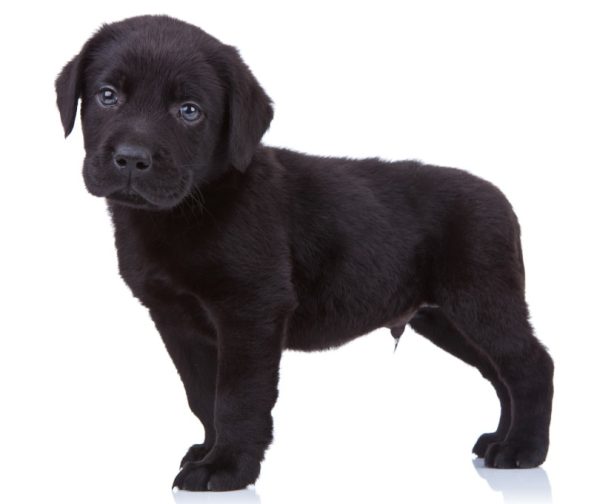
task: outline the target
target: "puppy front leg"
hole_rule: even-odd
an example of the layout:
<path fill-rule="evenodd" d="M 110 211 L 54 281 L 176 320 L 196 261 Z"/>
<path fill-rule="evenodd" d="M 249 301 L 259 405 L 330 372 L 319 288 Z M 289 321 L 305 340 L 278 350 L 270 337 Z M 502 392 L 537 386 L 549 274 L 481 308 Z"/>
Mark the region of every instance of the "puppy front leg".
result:
<path fill-rule="evenodd" d="M 273 321 L 259 323 L 250 321 L 230 321 L 220 324 L 218 342 L 217 392 L 215 406 L 216 443 L 202 461 L 186 463 L 175 479 L 173 486 L 182 489 L 195 491 L 206 490 L 220 491 L 240 489 L 255 482 L 260 472 L 260 464 L 272 438 L 273 423 L 271 413 L 277 398 L 277 386 L 286 320 L 285 316 Z"/>
<path fill-rule="evenodd" d="M 150 314 L 176 367 L 184 386 L 190 408 L 204 426 L 204 443 L 194 445 L 188 450 L 180 464 L 182 466 L 189 461 L 201 460 L 210 450 L 215 442 L 214 412 L 217 372 L 217 345 L 214 330 L 202 314 L 200 308 L 182 298 L 176 300 L 164 295 L 152 304 L 146 299 L 146 304 L 151 305 Z"/>

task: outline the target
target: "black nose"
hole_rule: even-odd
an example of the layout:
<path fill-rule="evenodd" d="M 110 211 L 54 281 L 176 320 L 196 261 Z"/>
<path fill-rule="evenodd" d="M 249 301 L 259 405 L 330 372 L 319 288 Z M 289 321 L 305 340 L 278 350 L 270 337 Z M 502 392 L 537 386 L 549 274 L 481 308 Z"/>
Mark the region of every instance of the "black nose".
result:
<path fill-rule="evenodd" d="M 131 170 L 135 169 L 140 170 L 146 170 L 150 168 L 152 164 L 152 157 L 150 152 L 146 148 L 138 146 L 126 144 L 120 144 L 116 149 L 113 158 L 113 162 L 115 167 L 120 170 L 126 169 Z"/>

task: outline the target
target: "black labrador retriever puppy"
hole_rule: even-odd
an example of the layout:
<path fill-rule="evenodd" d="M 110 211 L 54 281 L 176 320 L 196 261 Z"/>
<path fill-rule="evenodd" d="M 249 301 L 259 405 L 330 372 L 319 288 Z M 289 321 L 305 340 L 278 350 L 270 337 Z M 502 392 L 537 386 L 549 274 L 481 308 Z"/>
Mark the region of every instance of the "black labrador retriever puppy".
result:
<path fill-rule="evenodd" d="M 57 102 L 66 136 L 73 128 L 79 98 L 86 154 L 82 173 L 89 193 L 106 199 L 113 222 L 121 276 L 148 310 L 183 381 L 190 407 L 205 427 L 205 443 L 189 448 L 173 486 L 189 490 L 233 490 L 256 482 L 265 450 L 272 441 L 272 410 L 277 397 L 279 362 L 284 349 L 310 351 L 336 347 L 385 326 L 398 339 L 406 324 L 437 345 L 476 368 L 493 384 L 503 408 L 497 431 L 480 436 L 473 450 L 490 468 L 536 467 L 546 459 L 553 390 L 553 361 L 533 333 L 524 294 L 524 272 L 518 221 L 507 199 L 494 185 L 460 170 L 407 161 L 393 162 L 316 157 L 259 144 L 274 115 L 270 100 L 233 47 L 225 45 L 198 28 L 165 16 L 142 16 L 103 26 L 64 68 L 56 80 Z"/>

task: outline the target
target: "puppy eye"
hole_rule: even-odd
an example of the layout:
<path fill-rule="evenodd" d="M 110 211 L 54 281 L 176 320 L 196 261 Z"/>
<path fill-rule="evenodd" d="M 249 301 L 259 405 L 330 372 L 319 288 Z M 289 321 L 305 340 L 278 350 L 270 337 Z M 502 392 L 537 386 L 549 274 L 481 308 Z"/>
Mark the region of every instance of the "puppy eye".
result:
<path fill-rule="evenodd" d="M 109 87 L 102 87 L 98 93 L 98 98 L 101 104 L 105 106 L 112 106 L 118 103 L 118 97 L 116 91 Z"/>
<path fill-rule="evenodd" d="M 203 114 L 198 105 L 191 103 L 184 103 L 179 110 L 179 116 L 183 118 L 185 121 L 192 122 L 198 121 L 202 116 Z"/>

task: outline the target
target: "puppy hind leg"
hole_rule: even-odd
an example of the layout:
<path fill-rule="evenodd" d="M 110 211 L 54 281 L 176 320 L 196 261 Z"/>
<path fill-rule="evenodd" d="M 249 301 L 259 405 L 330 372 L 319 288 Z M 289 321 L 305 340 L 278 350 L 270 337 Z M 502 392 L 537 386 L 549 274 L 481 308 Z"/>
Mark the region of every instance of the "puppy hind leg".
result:
<path fill-rule="evenodd" d="M 499 422 L 495 432 L 482 434 L 473 447 L 473 452 L 479 457 L 483 457 L 490 444 L 503 441 L 509 432 L 511 420 L 511 404 L 509 392 L 506 386 L 502 381 L 488 356 L 473 344 L 447 319 L 439 308 L 426 307 L 419 310 L 409 323 L 412 329 L 438 347 L 477 369 L 493 386 L 500 402 L 501 410 Z"/>
<path fill-rule="evenodd" d="M 499 468 L 536 467 L 545 461 L 549 444 L 549 428 L 551 415 L 553 391 L 553 362 L 547 351 L 535 337 L 528 319 L 528 309 L 522 292 L 500 287 L 485 292 L 455 293 L 442 304 L 442 309 L 450 321 L 475 345 L 483 350 L 496 368 L 501 379 L 507 386 L 511 400 L 511 427 L 505 439 L 491 444 L 487 448 L 485 455 L 485 466 Z"/>

